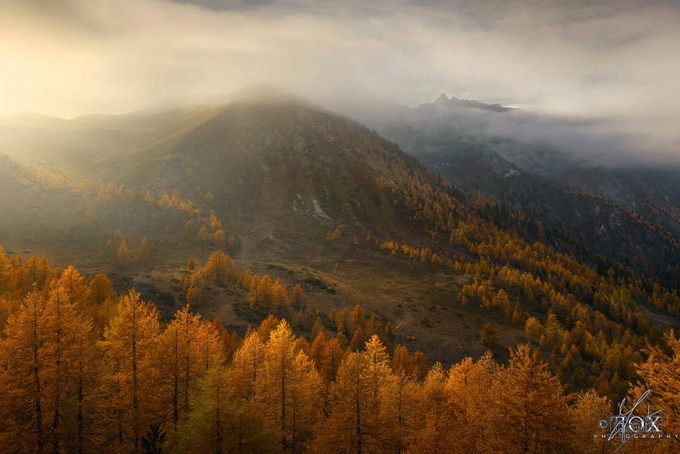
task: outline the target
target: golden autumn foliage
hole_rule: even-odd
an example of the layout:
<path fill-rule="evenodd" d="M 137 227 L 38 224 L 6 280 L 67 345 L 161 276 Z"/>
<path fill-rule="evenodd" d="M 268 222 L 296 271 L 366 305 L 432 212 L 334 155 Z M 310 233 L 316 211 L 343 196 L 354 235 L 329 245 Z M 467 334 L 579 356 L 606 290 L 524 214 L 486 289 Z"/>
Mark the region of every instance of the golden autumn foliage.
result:
<path fill-rule="evenodd" d="M 591 334 L 581 322 L 568 330 L 552 311 L 543 322 L 532 316 L 525 321 L 525 335 L 540 348 L 523 345 L 513 350 L 506 364 L 497 363 L 489 353 L 478 359 L 466 358 L 450 367 L 428 364 L 422 353 L 409 351 L 402 345 L 392 346 L 392 328 L 359 306 L 337 310 L 325 322 L 317 317 L 311 342 L 295 333 L 287 320 L 269 316 L 242 340 L 216 320 L 208 320 L 184 307 L 163 324 L 158 309 L 133 290 L 118 296 L 106 276 L 82 277 L 75 268 L 57 269 L 35 260 L 20 261 L 0 255 L 0 452 L 25 453 L 236 453 L 343 453 L 348 454 L 503 453 L 597 453 L 614 446 L 593 437 L 598 422 L 614 412 L 608 388 L 569 393 L 559 377 L 576 377 L 583 357 L 602 350 L 601 373 L 613 370 L 623 374 L 632 362 L 640 381 L 630 391 L 632 399 L 644 389 L 653 389 L 649 405 L 664 409 L 668 431 L 678 430 L 680 341 L 669 332 L 661 345 L 649 345 L 646 353 L 613 348 L 603 333 Z M 674 452 L 674 440 L 660 440 L 648 449 L 641 442 L 621 452 Z M 553 369 L 545 359 L 559 352 L 564 360 Z M 284 293 L 290 301 L 302 298 L 296 287 Z M 241 280 L 256 281 L 262 278 L 242 273 Z"/>
<path fill-rule="evenodd" d="M 208 279 L 219 285 L 226 285 L 229 283 L 235 283 L 238 279 L 236 268 L 231 258 L 227 255 L 220 251 L 215 251 L 210 256 L 203 270 L 204 276 Z"/>
<path fill-rule="evenodd" d="M 260 373 L 256 376 L 253 400 L 264 417 L 266 426 L 280 433 L 280 444 L 283 451 L 296 453 L 303 452 L 307 444 L 312 438 L 314 426 L 321 417 L 322 393 L 322 380 L 313 363 L 299 347 L 295 336 L 285 319 L 273 330 L 264 348 Z"/>
<path fill-rule="evenodd" d="M 105 330 L 103 337 L 98 346 L 101 352 L 104 371 L 100 389 L 101 401 L 99 418 L 102 423 L 103 436 L 117 445 L 119 449 L 133 452 L 139 450 L 141 439 L 154 419 L 156 410 L 155 402 L 148 398 L 158 387 L 158 375 L 152 365 L 160 327 L 158 310 L 153 305 L 141 301 L 139 293 L 131 291 L 120 299 L 116 313 Z"/>
<path fill-rule="evenodd" d="M 549 230 L 535 220 L 528 219 L 517 210 L 478 196 L 461 193 L 447 184 L 410 171 L 406 164 L 389 162 L 386 156 L 380 155 L 371 163 L 379 168 L 390 168 L 390 178 L 378 177 L 375 185 L 392 196 L 396 205 L 404 205 L 414 213 L 412 219 L 420 222 L 431 241 L 419 237 L 417 245 L 400 238 L 366 238 L 367 245 L 410 261 L 412 266 L 445 267 L 471 276 L 455 298 L 461 303 L 501 315 L 510 322 L 519 326 L 526 324 L 526 339 L 539 348 L 562 380 L 575 390 L 592 387 L 613 399 L 623 397 L 637 376 L 632 364 L 642 360 L 640 353 L 648 343 L 658 348 L 664 344 L 662 330 L 648 319 L 641 308 L 652 306 L 670 315 L 680 314 L 680 298 L 677 291 L 677 270 L 669 266 L 663 272 L 633 250 L 621 250 L 615 260 L 609 260 L 575 246 L 568 232 Z M 660 252 L 670 264 L 674 262 L 676 240 L 667 237 L 670 245 Z M 547 314 L 552 314 L 552 320 L 548 323 Z"/>
<path fill-rule="evenodd" d="M 132 253 L 125 240 L 123 239 L 120 244 L 117 250 L 117 257 L 119 264 L 124 265 L 128 264 L 132 258 Z"/>

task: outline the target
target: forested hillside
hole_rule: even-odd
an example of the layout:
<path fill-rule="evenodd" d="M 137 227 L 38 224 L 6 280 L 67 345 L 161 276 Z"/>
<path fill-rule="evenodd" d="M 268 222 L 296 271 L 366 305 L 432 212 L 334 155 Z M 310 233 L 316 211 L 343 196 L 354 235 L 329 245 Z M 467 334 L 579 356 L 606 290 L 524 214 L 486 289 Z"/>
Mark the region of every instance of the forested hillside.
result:
<path fill-rule="evenodd" d="M 673 329 L 679 326 L 678 243 L 674 235 L 588 195 L 557 191 L 560 209 L 575 200 L 598 204 L 628 220 L 620 241 L 632 230 L 644 236 L 645 249 L 622 240 L 606 255 L 564 224 L 544 223 L 517 207 L 459 189 L 365 126 L 289 97 L 198 108 L 66 121 L 70 143 L 80 143 L 94 133 L 126 138 L 108 148 L 87 150 L 91 161 L 74 163 L 36 148 L 31 159 L 2 158 L 3 186 L 14 195 L 3 200 L 0 229 L 9 251 L 1 260 L 3 393 L 1 442 L 12 452 L 350 452 L 598 452 L 609 445 L 591 440 L 597 424 L 621 399 L 654 384 L 653 405 L 663 405 L 670 416 L 677 408 Z M 509 434 L 505 427 L 522 420 L 524 429 Z M 82 180 L 96 160 L 99 171 Z"/>
<path fill-rule="evenodd" d="M 589 249 L 614 260 L 625 261 L 641 256 L 664 264 L 658 271 L 662 277 L 669 262 L 668 256 L 661 258 L 658 236 L 678 236 L 678 166 L 672 163 L 665 165 L 645 161 L 642 155 L 634 159 L 621 143 L 621 148 L 600 152 L 587 146 L 588 136 L 582 137 L 584 144 L 578 144 L 579 130 L 575 128 L 569 132 L 550 136 L 557 130 L 570 130 L 569 122 L 516 109 L 447 97 L 443 93 L 436 101 L 411 109 L 401 106 L 357 115 L 420 160 L 429 168 L 462 189 L 484 195 L 514 208 L 528 218 L 537 220 L 549 228 L 569 232 Z M 522 137 L 522 131 L 529 129 L 545 130 L 545 139 Z M 564 139 L 574 134 L 575 145 Z M 536 122 L 535 129 L 527 126 Z"/>
<path fill-rule="evenodd" d="M 299 336 L 288 321 L 271 316 L 241 337 L 226 330 L 219 319 L 209 320 L 186 307 L 164 321 L 157 308 L 132 290 L 117 295 L 106 276 L 84 277 L 74 268 L 54 269 L 46 258 L 30 258 L 0 256 L 0 450 L 16 453 L 83 453 L 87 452 L 174 453 L 407 453 L 526 452 L 595 453 L 607 448 L 607 441 L 592 438 L 598 421 L 609 416 L 612 402 L 592 390 L 571 394 L 550 370 L 538 351 L 525 344 L 513 349 L 508 364 L 499 364 L 488 354 L 476 359 L 468 358 L 445 369 L 438 363 L 429 366 L 423 356 L 394 343 L 390 326 L 356 308 L 349 317 L 313 327 Z M 630 392 L 633 397 L 650 385 L 655 391 L 652 403 L 664 407 L 666 432 L 677 430 L 680 342 L 668 334 L 669 355 L 655 348 L 648 361 L 629 365 L 639 372 L 640 388 Z M 630 443 L 621 452 L 678 452 L 677 440 L 660 440 L 651 445 Z M 214 261 L 205 272 L 220 286 L 236 280 L 229 262 Z M 298 288 L 277 293 L 292 305 L 304 305 L 304 294 Z M 345 335 L 347 329 L 355 333 L 350 343 Z"/>

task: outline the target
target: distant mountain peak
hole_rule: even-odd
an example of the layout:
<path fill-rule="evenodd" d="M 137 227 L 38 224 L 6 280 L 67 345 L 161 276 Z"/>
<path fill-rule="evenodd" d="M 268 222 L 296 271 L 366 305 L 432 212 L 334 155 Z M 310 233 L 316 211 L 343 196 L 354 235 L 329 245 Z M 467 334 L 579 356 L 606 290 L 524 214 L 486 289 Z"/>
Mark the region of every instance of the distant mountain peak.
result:
<path fill-rule="evenodd" d="M 473 100 L 462 99 L 455 97 L 448 98 L 445 93 L 441 93 L 437 99 L 433 103 L 427 104 L 422 104 L 416 109 L 421 110 L 430 110 L 435 106 L 441 106 L 447 108 L 470 108 L 481 109 L 501 113 L 512 111 L 517 109 L 506 107 L 499 104 L 488 104 Z"/>
<path fill-rule="evenodd" d="M 434 103 L 437 104 L 448 105 L 449 101 L 449 99 L 445 93 L 441 93 L 439 97 L 436 99 Z"/>

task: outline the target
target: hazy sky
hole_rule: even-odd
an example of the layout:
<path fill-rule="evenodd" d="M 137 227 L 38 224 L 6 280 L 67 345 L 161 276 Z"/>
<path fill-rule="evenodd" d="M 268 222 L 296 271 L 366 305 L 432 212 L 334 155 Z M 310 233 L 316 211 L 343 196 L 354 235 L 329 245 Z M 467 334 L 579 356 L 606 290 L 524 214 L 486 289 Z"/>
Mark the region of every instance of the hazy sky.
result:
<path fill-rule="evenodd" d="M 66 117 L 93 112 L 123 112 L 174 99 L 211 98 L 253 83 L 276 83 L 323 104 L 343 99 L 376 99 L 413 105 L 432 100 L 443 91 L 451 96 L 505 104 L 575 119 L 588 118 L 606 119 L 607 128 L 636 136 L 646 146 L 680 154 L 680 82 L 680 2 L 644 0 L 411 0 L 290 0 L 206 0 L 184 1 L 154 0 L 5 0 L 0 3 L 0 114 L 29 111 Z"/>

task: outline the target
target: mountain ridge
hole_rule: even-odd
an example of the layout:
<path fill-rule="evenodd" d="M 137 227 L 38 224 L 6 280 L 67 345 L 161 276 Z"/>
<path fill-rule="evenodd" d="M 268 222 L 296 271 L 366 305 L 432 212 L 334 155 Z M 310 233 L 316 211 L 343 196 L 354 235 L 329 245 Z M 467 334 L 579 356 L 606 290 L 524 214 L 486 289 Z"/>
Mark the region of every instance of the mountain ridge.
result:
<path fill-rule="evenodd" d="M 437 107 L 452 108 L 470 108 L 479 109 L 496 112 L 497 113 L 504 113 L 514 111 L 520 109 L 503 106 L 497 103 L 489 104 L 474 100 L 462 99 L 453 96 L 449 99 L 446 94 L 442 93 L 433 103 L 427 103 L 421 104 L 415 109 L 420 111 L 427 112 Z"/>
<path fill-rule="evenodd" d="M 473 340 L 482 326 L 492 320 L 503 342 L 492 349 L 499 358 L 523 338 L 523 325 L 532 317 L 545 322 L 554 316 L 562 330 L 573 330 L 578 319 L 592 330 L 606 330 L 606 341 L 622 350 L 633 344 L 638 349 L 644 336 L 658 336 L 659 326 L 669 326 L 679 306 L 668 282 L 659 281 L 644 260 L 621 263 L 588 249 L 567 231 L 548 227 L 512 206 L 462 190 L 442 178 L 388 139 L 348 118 L 295 102 L 271 103 L 234 103 L 198 116 L 177 114 L 182 128 L 166 128 L 154 134 L 140 136 L 133 147 L 125 149 L 85 150 L 102 160 L 70 163 L 64 174 L 84 175 L 97 166 L 97 178 L 91 182 L 65 183 L 54 189 L 43 183 L 35 190 L 45 192 L 47 207 L 53 190 L 70 196 L 74 209 L 69 236 L 43 227 L 41 242 L 25 236 L 23 246 L 44 254 L 48 244 L 69 244 L 86 271 L 114 270 L 115 285 L 140 285 L 146 296 L 173 311 L 188 301 L 186 282 L 200 282 L 201 276 L 188 278 L 184 265 L 190 256 L 204 261 L 213 250 L 227 251 L 239 265 L 259 274 L 268 273 L 286 283 L 304 282 L 311 306 L 323 320 L 331 311 L 358 304 L 394 324 L 396 340 L 427 352 L 433 359 L 446 362 L 481 353 L 487 348 Z M 242 291 L 205 292 L 198 310 L 214 314 L 240 330 L 261 314 L 249 312 L 238 299 Z M 496 179 L 514 180 L 525 174 L 498 156 L 494 162 Z M 596 380 L 594 359 L 583 359 L 590 380 Z M 150 252 L 145 260 L 135 258 L 143 243 Z M 652 297 L 652 282 L 662 284 Z M 629 332 L 625 346 L 619 339 Z"/>

